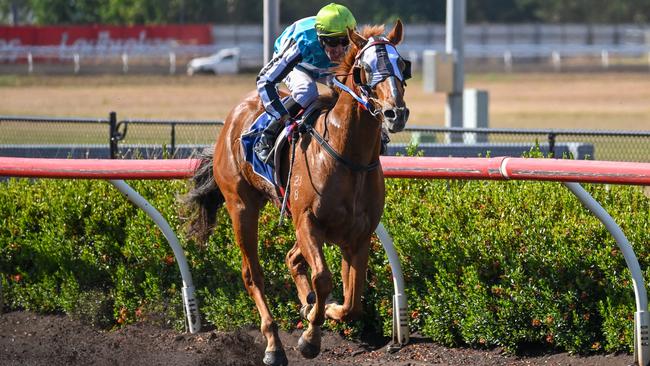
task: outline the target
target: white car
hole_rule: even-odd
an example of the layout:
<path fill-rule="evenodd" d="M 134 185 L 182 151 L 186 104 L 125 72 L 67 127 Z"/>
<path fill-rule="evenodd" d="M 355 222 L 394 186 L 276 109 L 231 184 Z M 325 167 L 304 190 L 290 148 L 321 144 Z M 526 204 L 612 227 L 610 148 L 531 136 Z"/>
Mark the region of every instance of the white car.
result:
<path fill-rule="evenodd" d="M 231 74 L 237 74 L 239 71 L 239 64 L 240 52 L 239 48 L 226 48 L 228 49 L 223 49 L 212 55 L 205 57 L 194 58 L 187 64 L 187 74 L 191 76 L 197 73 Z"/>

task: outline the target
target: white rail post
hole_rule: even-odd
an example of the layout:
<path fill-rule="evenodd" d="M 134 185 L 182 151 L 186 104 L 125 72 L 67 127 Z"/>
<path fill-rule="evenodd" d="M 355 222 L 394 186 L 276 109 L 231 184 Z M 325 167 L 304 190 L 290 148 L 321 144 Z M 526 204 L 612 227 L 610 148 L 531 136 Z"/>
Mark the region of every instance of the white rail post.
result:
<path fill-rule="evenodd" d="M 176 70 L 176 56 L 174 52 L 169 52 L 169 59 L 170 67 L 169 71 L 170 75 L 174 75 Z"/>
<path fill-rule="evenodd" d="M 195 291 L 190 270 L 183 250 L 178 239 L 168 223 L 161 214 L 140 195 L 122 180 L 110 180 L 110 182 L 132 202 L 146 213 L 153 220 L 163 233 L 165 237 L 168 241 L 174 253 L 181 275 L 183 283 L 182 292 L 183 302 L 187 320 L 187 326 L 190 333 L 197 333 L 201 327 L 200 316 L 197 301 L 195 297 Z"/>
<path fill-rule="evenodd" d="M 602 49 L 604 50 L 601 50 L 601 62 L 602 68 L 607 69 L 609 68 L 609 54 L 607 50 L 606 49 Z"/>
<path fill-rule="evenodd" d="M 560 51 L 553 51 L 551 55 L 552 64 L 555 71 L 557 72 L 561 71 L 561 56 L 559 52 Z"/>
<path fill-rule="evenodd" d="M 123 52 L 121 56 L 122 64 L 122 70 L 124 74 L 128 73 L 128 68 L 129 70 L 128 63 L 128 54 L 125 52 Z"/>
<path fill-rule="evenodd" d="M 389 351 L 393 351 L 398 349 L 409 342 L 410 332 L 408 322 L 408 308 L 406 295 L 404 290 L 405 289 L 403 275 L 398 255 L 394 247 L 392 239 L 381 222 L 380 222 L 375 232 L 380 240 L 388 258 L 392 273 L 394 286 L 393 307 L 392 343 L 389 347 Z"/>
<path fill-rule="evenodd" d="M 27 56 L 28 68 L 28 74 L 32 74 L 33 72 L 33 57 L 31 52 L 29 52 Z"/>
<path fill-rule="evenodd" d="M 489 96 L 487 91 L 474 89 L 465 89 L 463 93 L 463 104 L 464 128 L 469 128 L 473 129 L 480 128 L 489 128 Z M 487 133 L 463 133 L 463 142 L 466 144 L 470 144 L 483 143 L 487 142 Z"/>
<path fill-rule="evenodd" d="M 505 51 L 503 56 L 504 64 L 505 71 L 509 73 L 512 72 L 513 68 L 513 59 L 512 54 L 510 50 L 506 50 L 508 51 Z"/>
<path fill-rule="evenodd" d="M 77 53 L 76 52 L 73 56 L 74 68 L 74 73 L 77 74 L 79 73 L 80 69 L 80 55 Z"/>

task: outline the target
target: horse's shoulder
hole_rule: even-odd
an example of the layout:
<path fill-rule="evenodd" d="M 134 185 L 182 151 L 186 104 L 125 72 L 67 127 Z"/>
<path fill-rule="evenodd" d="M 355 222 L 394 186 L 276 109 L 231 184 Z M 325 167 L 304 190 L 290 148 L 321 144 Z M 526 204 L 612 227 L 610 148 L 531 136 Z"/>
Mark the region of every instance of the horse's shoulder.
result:
<path fill-rule="evenodd" d="M 333 92 L 325 93 L 320 95 L 314 104 L 312 110 L 318 114 L 314 116 L 317 119 L 314 121 L 314 125 L 318 123 L 318 119 L 322 118 L 325 115 L 335 106 L 338 99 L 338 94 Z"/>
<path fill-rule="evenodd" d="M 338 99 L 339 96 L 340 95 L 333 90 L 331 89 L 319 95 L 318 99 L 318 103 L 323 107 L 321 108 L 331 109 L 336 103 Z"/>

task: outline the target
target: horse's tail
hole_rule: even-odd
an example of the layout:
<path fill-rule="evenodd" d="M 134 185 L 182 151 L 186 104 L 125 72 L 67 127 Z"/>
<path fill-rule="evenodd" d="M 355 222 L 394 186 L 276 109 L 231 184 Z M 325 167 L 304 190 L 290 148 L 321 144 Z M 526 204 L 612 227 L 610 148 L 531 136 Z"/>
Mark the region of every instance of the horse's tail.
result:
<path fill-rule="evenodd" d="M 181 216 L 187 220 L 186 225 L 186 233 L 187 237 L 193 239 L 200 244 L 205 244 L 212 233 L 216 224 L 216 218 L 218 209 L 222 206 L 225 200 L 213 177 L 213 148 L 206 149 L 197 156 L 200 160 L 200 164 L 195 171 L 192 180 L 193 186 L 191 190 L 185 195 L 181 199 L 183 207 Z"/>

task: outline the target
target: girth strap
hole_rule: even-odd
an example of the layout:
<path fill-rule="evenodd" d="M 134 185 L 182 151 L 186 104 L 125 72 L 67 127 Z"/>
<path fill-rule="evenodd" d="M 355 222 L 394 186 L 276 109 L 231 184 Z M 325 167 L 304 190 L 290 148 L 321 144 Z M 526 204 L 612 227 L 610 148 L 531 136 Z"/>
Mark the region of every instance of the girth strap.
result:
<path fill-rule="evenodd" d="M 368 172 L 373 170 L 378 167 L 380 162 L 379 159 L 373 162 L 368 165 L 361 165 L 354 162 L 350 161 L 336 152 L 332 146 L 309 124 L 303 124 L 303 128 L 305 128 L 307 133 L 311 135 L 326 152 L 336 160 L 346 166 L 351 170 L 355 172 Z"/>
<path fill-rule="evenodd" d="M 292 131 L 291 134 L 290 145 L 291 153 L 290 157 L 288 175 L 284 191 L 284 195 L 282 201 L 279 222 L 278 226 L 282 225 L 286 210 L 288 202 L 290 191 L 290 187 L 293 168 L 295 157 L 295 151 L 299 136 L 298 135 L 298 131 Z"/>

